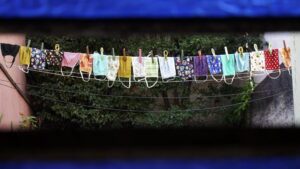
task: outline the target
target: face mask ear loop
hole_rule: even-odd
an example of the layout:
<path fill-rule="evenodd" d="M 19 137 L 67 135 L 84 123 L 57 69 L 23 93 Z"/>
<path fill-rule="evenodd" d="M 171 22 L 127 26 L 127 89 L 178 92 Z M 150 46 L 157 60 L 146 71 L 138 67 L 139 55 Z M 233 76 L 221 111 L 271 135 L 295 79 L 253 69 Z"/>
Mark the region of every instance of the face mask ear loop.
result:
<path fill-rule="evenodd" d="M 19 70 L 20 70 L 25 73 L 28 74 L 29 72 L 29 65 L 27 65 L 26 70 L 21 66 L 19 66 Z M 24 64 L 24 66 L 25 66 L 25 65 Z"/>
<path fill-rule="evenodd" d="M 273 72 L 270 73 L 266 70 L 265 69 L 267 76 L 268 74 L 268 77 L 274 80 L 278 79 L 280 77 L 281 73 L 281 69 L 278 69 L 278 75 L 274 77 L 275 76 L 271 76 L 271 75 Z"/>
<path fill-rule="evenodd" d="M 110 81 L 108 79 L 107 83 L 107 87 L 110 88 L 114 86 L 115 81 L 112 81 L 112 84 L 110 86 Z"/>
<path fill-rule="evenodd" d="M 226 78 L 227 77 L 223 76 L 224 78 L 224 82 L 229 85 L 231 85 L 234 81 L 234 77 L 235 79 L 236 74 L 234 74 L 233 77 L 232 77 L 230 82 L 227 82 Z"/>
<path fill-rule="evenodd" d="M 80 70 L 81 77 L 84 82 L 89 82 L 90 78 L 91 72 L 88 73 L 88 78 L 86 80 L 83 76 L 82 70 L 81 72 Z"/>
<path fill-rule="evenodd" d="M 197 77 L 195 75 L 194 78 L 195 82 L 198 83 L 203 83 L 207 81 L 208 79 L 208 75 L 206 75 L 206 79 L 204 80 L 197 80 Z"/>
<path fill-rule="evenodd" d="M 74 69 L 78 63 L 78 61 L 74 67 L 73 66 L 70 73 L 66 75 L 67 74 L 62 73 L 64 72 L 62 69 L 62 65 L 60 69 L 61 71 L 62 76 L 67 77 L 71 76 L 73 72 Z"/>
<path fill-rule="evenodd" d="M 122 82 L 124 81 L 121 81 L 120 76 L 119 78 L 118 76 L 119 82 L 121 82 L 122 86 L 124 86 L 126 88 L 130 88 L 131 86 L 131 78 L 128 78 L 128 86 L 124 85 L 126 84 Z"/>

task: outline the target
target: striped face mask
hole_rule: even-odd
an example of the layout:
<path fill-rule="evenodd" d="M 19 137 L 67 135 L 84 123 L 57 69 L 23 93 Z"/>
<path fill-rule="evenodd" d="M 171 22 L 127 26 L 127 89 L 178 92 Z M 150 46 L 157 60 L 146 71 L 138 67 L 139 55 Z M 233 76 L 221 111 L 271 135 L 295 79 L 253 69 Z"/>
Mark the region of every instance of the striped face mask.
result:
<path fill-rule="evenodd" d="M 158 78 L 159 69 L 157 57 L 148 57 L 144 58 L 144 63 L 145 67 L 146 79 L 145 77 L 146 84 L 148 88 L 152 88 L 153 87 L 157 84 L 158 80 L 159 76 Z M 151 85 L 150 86 L 147 80 L 147 78 L 156 78 L 156 81 Z"/>
<path fill-rule="evenodd" d="M 74 53 L 68 52 L 64 52 L 63 57 L 63 59 L 61 65 L 61 72 L 63 76 L 71 76 L 75 67 L 79 62 L 80 58 L 80 53 Z M 71 68 L 71 72 L 67 75 L 64 74 L 63 67 Z"/>

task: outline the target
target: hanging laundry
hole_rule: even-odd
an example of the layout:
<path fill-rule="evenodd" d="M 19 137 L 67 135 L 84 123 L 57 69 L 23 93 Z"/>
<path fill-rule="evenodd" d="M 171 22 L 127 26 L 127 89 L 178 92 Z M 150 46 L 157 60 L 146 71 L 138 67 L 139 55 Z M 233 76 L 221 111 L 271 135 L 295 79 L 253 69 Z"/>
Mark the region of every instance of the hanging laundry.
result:
<path fill-rule="evenodd" d="M 33 69 L 43 69 L 41 70 L 45 69 L 46 63 L 46 57 L 45 53 L 41 50 L 36 48 L 32 48 L 31 51 L 31 67 L 33 67 Z"/>
<path fill-rule="evenodd" d="M 281 50 L 281 54 L 282 58 L 285 68 L 290 69 L 291 65 L 291 57 L 290 52 L 291 52 L 290 48 L 282 48 Z"/>
<path fill-rule="evenodd" d="M 92 56 L 93 58 L 93 72 L 94 76 L 103 76 L 107 77 L 106 76 L 108 72 L 108 56 L 104 55 L 100 55 L 100 53 L 96 52 L 94 52 Z"/>
<path fill-rule="evenodd" d="M 243 72 L 249 71 L 250 54 L 248 53 L 240 53 L 236 52 L 235 55 L 235 68 L 236 72 L 240 73 Z"/>
<path fill-rule="evenodd" d="M 207 62 L 209 70 L 212 75 L 217 74 L 218 74 L 222 73 L 222 69 L 221 56 L 219 55 L 214 56 L 212 55 L 207 55 L 206 58 L 207 58 Z"/>
<path fill-rule="evenodd" d="M 146 59 L 143 57 L 139 58 L 141 57 L 132 57 L 132 61 L 133 75 L 134 79 L 137 78 L 142 78 L 146 76 L 144 61 Z"/>
<path fill-rule="evenodd" d="M 60 68 L 62 61 L 63 57 L 63 53 L 62 51 L 48 50 L 44 50 L 44 51 L 46 55 L 46 60 L 47 66 L 59 66 Z"/>
<path fill-rule="evenodd" d="M 255 51 L 250 53 L 251 68 L 251 72 L 264 72 L 265 70 L 265 60 L 264 51 Z"/>
<path fill-rule="evenodd" d="M 131 87 L 131 72 L 132 58 L 131 56 L 127 56 L 123 55 L 125 56 L 120 56 L 119 58 L 120 68 L 119 66 L 118 77 L 119 79 L 121 83 L 124 87 L 129 88 Z M 120 80 L 120 78 L 128 78 L 128 86 L 125 85 L 122 80 Z"/>
<path fill-rule="evenodd" d="M 132 60 L 130 56 L 120 56 L 119 58 L 120 68 L 119 66 L 118 76 L 122 78 L 131 78 L 131 64 Z"/>
<path fill-rule="evenodd" d="M 147 87 L 150 88 L 154 87 L 157 83 L 159 78 L 158 72 L 159 74 L 159 69 L 157 57 L 153 58 L 155 57 L 146 57 L 148 58 L 144 58 L 145 71 L 146 75 L 146 79 L 145 79 Z M 156 78 L 156 81 L 150 86 L 147 80 L 147 78 Z"/>
<path fill-rule="evenodd" d="M 108 56 L 108 71 L 107 76 L 106 76 L 108 80 L 113 81 L 117 80 L 116 79 L 120 64 L 119 63 L 119 56 Z"/>
<path fill-rule="evenodd" d="M 195 56 L 194 59 L 194 73 L 196 77 L 203 76 L 207 76 L 208 74 L 208 68 L 207 59 L 205 55 L 201 55 L 203 56 Z"/>
<path fill-rule="evenodd" d="M 221 55 L 222 69 L 224 77 L 225 76 L 234 76 L 235 74 L 235 58 L 234 54 L 230 54 L 228 55 Z"/>
<path fill-rule="evenodd" d="M 176 77 L 176 73 L 174 57 L 163 57 L 159 56 L 158 59 L 159 57 L 159 63 L 161 76 L 163 80 L 165 79 L 174 78 Z"/>
<path fill-rule="evenodd" d="M 62 70 L 63 67 L 71 68 L 71 70 L 69 74 L 66 76 L 71 76 L 75 67 L 79 62 L 80 58 L 80 53 L 74 53 L 68 52 L 64 52 L 63 55 L 63 59 L 61 65 L 61 72 L 64 77 L 65 75 Z"/>
<path fill-rule="evenodd" d="M 79 65 L 80 72 L 85 72 L 91 74 L 92 70 L 93 59 L 91 55 L 89 54 L 82 54 L 84 53 L 80 54 L 80 67 Z"/>
<path fill-rule="evenodd" d="M 24 73 L 28 73 L 29 71 L 28 69 L 30 65 L 31 52 L 31 48 L 25 46 L 21 46 L 19 52 L 20 64 L 19 69 L 23 71 Z M 22 67 L 25 66 L 26 66 L 26 70 Z"/>
<path fill-rule="evenodd" d="M 266 70 L 276 70 L 280 69 L 279 62 L 279 53 L 278 49 L 272 49 L 271 52 L 269 50 L 265 50 L 264 52 L 265 58 L 265 64 Z"/>
<path fill-rule="evenodd" d="M 13 65 L 15 61 L 17 55 L 20 49 L 20 46 L 19 45 L 15 45 L 3 43 L 0 44 L 1 47 L 1 51 L 6 67 L 11 68 Z M 11 62 L 7 62 L 5 58 L 6 56 L 10 56 L 14 58 L 12 60 Z M 7 63 L 11 64 L 8 67 Z"/>
<path fill-rule="evenodd" d="M 186 57 L 185 58 L 181 60 L 181 57 L 176 57 L 175 59 L 176 69 L 178 76 L 180 76 L 183 80 L 192 79 L 190 78 L 194 77 L 194 70 L 193 57 L 188 56 Z"/>
<path fill-rule="evenodd" d="M 158 78 L 159 69 L 157 57 L 152 58 L 150 57 L 146 57 L 148 58 L 144 58 L 144 62 L 145 70 L 146 77 L 153 78 Z"/>

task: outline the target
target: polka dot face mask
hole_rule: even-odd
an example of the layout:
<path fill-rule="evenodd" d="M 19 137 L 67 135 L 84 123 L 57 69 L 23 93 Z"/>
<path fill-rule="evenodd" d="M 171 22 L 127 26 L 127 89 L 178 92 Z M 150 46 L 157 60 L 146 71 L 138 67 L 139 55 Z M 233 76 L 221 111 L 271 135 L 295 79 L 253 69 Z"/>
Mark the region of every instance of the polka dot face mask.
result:
<path fill-rule="evenodd" d="M 274 50 L 269 51 L 271 50 L 266 50 L 264 51 L 265 59 L 265 64 L 266 70 L 276 70 L 280 69 L 279 62 L 279 53 L 278 49 L 272 49 Z"/>

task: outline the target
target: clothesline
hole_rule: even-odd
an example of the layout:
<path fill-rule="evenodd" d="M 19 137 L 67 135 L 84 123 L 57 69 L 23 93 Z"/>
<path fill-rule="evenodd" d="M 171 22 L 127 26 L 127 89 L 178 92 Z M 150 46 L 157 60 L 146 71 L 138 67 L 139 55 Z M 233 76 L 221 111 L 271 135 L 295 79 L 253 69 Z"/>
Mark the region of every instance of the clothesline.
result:
<path fill-rule="evenodd" d="M 163 83 L 171 82 L 193 81 L 198 82 L 205 82 L 209 80 L 208 77 L 217 82 L 224 82 L 231 85 L 236 78 L 243 80 L 251 79 L 254 72 L 263 72 L 272 79 L 278 78 L 281 74 L 281 70 L 279 64 L 279 55 L 283 58 L 285 67 L 290 72 L 291 63 L 290 58 L 290 49 L 285 46 L 281 50 L 269 48 L 269 50 L 259 51 L 256 44 L 254 44 L 255 51 L 251 52 L 243 52 L 243 48 L 239 47 L 238 51 L 234 54 L 229 54 L 226 46 L 224 54 L 218 56 L 212 48 L 212 55 L 202 55 L 200 51 L 199 56 L 188 56 L 184 57 L 183 51 L 181 57 L 169 57 L 166 49 L 163 53 L 163 56 L 154 56 L 151 51 L 147 57 L 142 57 L 142 52 L 139 48 L 139 55 L 134 57 L 126 55 L 125 49 L 123 49 L 123 56 L 108 55 L 104 55 L 104 51 L 102 47 L 99 52 L 89 53 L 89 49 L 87 45 L 86 53 L 61 52 L 58 43 L 55 47 L 55 50 L 41 49 L 27 47 L 23 46 L 1 43 L 1 50 L 6 66 L 10 68 L 13 66 L 16 57 L 19 52 L 20 60 L 20 69 L 27 74 L 30 71 L 41 71 L 47 74 L 57 74 L 46 70 L 46 67 L 56 67 L 61 68 L 61 75 L 67 77 L 78 77 L 73 75 L 74 68 L 79 64 L 79 72 L 82 80 L 86 82 L 90 81 L 91 77 L 97 80 L 108 82 L 108 87 L 112 87 L 117 79 L 125 88 L 131 88 L 131 82 L 144 82 L 148 88 L 153 88 L 158 82 L 160 78 Z M 7 56 L 12 56 L 14 60 L 7 65 L 5 58 Z M 277 76 L 271 76 L 272 71 L 278 71 Z M 63 68 L 71 68 L 67 75 Z M 249 76 L 239 77 L 238 75 L 244 74 L 248 72 Z M 197 80 L 197 77 L 205 77 L 205 80 L 201 79 Z M 156 80 L 148 81 L 149 77 L 151 79 L 156 78 Z M 183 79 L 181 81 L 177 81 L 177 78 Z M 99 79 L 101 77 L 104 79 Z"/>
<path fill-rule="evenodd" d="M 54 91 L 62 93 L 68 93 L 86 95 L 90 95 L 104 97 L 108 97 L 125 98 L 144 99 L 154 99 L 159 98 L 178 99 L 182 99 L 201 98 L 212 98 L 225 97 L 236 96 L 245 94 L 245 92 L 236 93 L 232 93 L 219 95 L 201 95 L 183 96 L 175 97 L 171 96 L 167 97 L 153 96 L 142 96 L 122 95 L 108 95 L 95 93 L 98 91 L 82 92 L 81 92 L 70 90 L 66 90 L 58 89 L 54 88 L 42 87 L 42 85 L 34 85 L 23 83 L 17 83 L 15 84 L 22 85 L 28 87 L 37 88 L 45 90 Z M 251 94 L 255 94 L 273 92 L 278 91 L 277 90 L 259 90 L 261 91 L 257 91 L 251 92 Z M 10 81 L 2 79 L 0 79 L 0 81 L 8 83 L 10 83 Z M 280 91 L 287 89 L 290 89 L 288 88 L 277 89 Z"/>
<path fill-rule="evenodd" d="M 165 110 L 141 110 L 119 109 L 106 107 L 93 106 L 89 105 L 81 104 L 70 102 L 60 100 L 51 98 L 50 97 L 42 96 L 36 94 L 28 93 L 30 95 L 41 98 L 41 99 L 48 100 L 55 102 L 61 102 L 59 103 L 69 104 L 77 106 L 83 106 L 81 107 L 91 108 L 99 110 L 105 110 L 123 112 L 131 112 L 150 113 L 156 113 L 169 112 Z M 232 107 L 243 104 L 245 104 L 245 102 L 240 102 L 238 103 L 225 105 L 221 106 L 207 107 L 208 108 L 194 109 L 177 110 L 173 110 L 173 111 L 178 112 L 187 112 L 204 111 L 218 109 L 224 109 Z M 274 97 L 279 95 L 285 93 L 292 91 L 291 89 L 287 90 L 281 91 L 280 92 L 267 96 L 256 99 L 249 100 L 247 103 L 250 103 L 266 99 Z M 0 83 L 1 86 L 7 87 L 16 90 L 13 87 Z"/>

